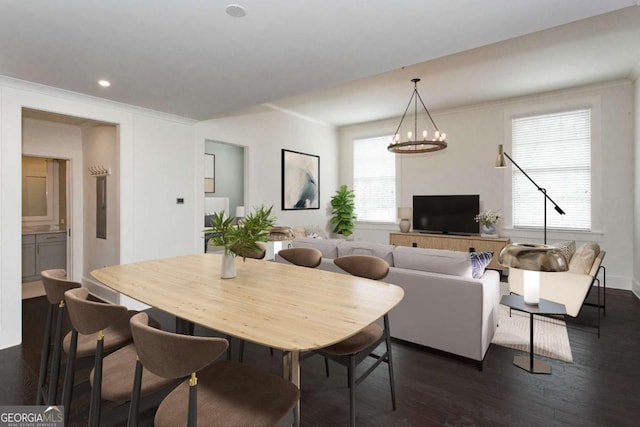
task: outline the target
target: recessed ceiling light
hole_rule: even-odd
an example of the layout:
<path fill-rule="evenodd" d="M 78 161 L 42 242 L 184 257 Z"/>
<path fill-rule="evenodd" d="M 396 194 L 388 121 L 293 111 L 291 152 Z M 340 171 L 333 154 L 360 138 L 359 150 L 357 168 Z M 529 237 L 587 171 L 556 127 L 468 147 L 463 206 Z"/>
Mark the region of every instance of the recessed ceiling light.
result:
<path fill-rule="evenodd" d="M 111 84 L 108 80 L 102 79 L 98 81 L 98 84 L 102 87 L 110 87 L 111 85 Z"/>
<path fill-rule="evenodd" d="M 240 5 L 236 4 L 230 4 L 226 6 L 226 13 L 230 16 L 238 18 L 243 17 L 246 15 L 246 11 L 244 7 Z"/>

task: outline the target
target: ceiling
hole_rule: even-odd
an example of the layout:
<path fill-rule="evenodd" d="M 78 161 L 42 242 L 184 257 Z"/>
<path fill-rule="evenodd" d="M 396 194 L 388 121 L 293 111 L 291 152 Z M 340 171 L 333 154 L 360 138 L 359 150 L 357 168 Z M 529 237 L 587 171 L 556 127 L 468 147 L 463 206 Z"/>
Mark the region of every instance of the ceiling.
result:
<path fill-rule="evenodd" d="M 411 78 L 422 77 L 419 90 L 430 109 L 441 109 L 597 82 L 629 77 L 640 64 L 640 9 L 638 0 L 541 0 L 531 1 L 479 0 L 351 0 L 239 0 L 247 15 L 237 19 L 224 13 L 229 1 L 182 0 L 38 1 L 2 0 L 0 19 L 0 75 L 33 82 L 203 121 L 263 103 L 336 126 L 401 115 L 412 89 Z M 110 88 L 100 88 L 96 81 L 102 77 L 111 81 Z"/>

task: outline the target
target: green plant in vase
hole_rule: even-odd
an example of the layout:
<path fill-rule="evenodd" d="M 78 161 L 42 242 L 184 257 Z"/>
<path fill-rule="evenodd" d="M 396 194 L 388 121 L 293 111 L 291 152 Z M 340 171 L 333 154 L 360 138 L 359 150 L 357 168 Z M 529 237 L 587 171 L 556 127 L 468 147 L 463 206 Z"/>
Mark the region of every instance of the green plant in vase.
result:
<path fill-rule="evenodd" d="M 215 213 L 211 216 L 211 227 L 202 231 L 206 233 L 213 233 L 208 242 L 214 245 L 224 247 L 224 251 L 222 275 L 223 278 L 230 278 L 235 277 L 235 264 L 232 259 L 237 255 L 242 256 L 244 261 L 250 251 L 259 251 L 261 249 L 256 242 L 267 242 L 270 228 L 275 224 L 276 219 L 272 214 L 272 206 L 268 207 L 261 205 L 252 212 L 249 213 L 243 220 L 236 222 L 234 218 L 230 217 L 223 211 Z"/>
<path fill-rule="evenodd" d="M 353 233 L 354 223 L 356 216 L 354 213 L 355 207 L 354 200 L 356 194 L 345 185 L 342 185 L 331 198 L 332 214 L 330 221 L 334 226 L 333 232 L 337 234 L 341 234 L 347 237 Z"/>
<path fill-rule="evenodd" d="M 245 253 L 249 250 L 258 250 L 260 249 L 256 242 L 264 242 L 268 241 L 269 233 L 270 228 L 275 224 L 276 219 L 272 214 L 273 206 L 267 207 L 261 205 L 239 222 L 236 222 L 234 218 L 227 215 L 225 211 L 214 213 L 211 217 L 211 227 L 202 231 L 206 233 L 211 233 L 214 235 L 209 239 L 209 243 L 218 246 L 223 246 L 226 254 L 232 253 L 241 255 Z"/>

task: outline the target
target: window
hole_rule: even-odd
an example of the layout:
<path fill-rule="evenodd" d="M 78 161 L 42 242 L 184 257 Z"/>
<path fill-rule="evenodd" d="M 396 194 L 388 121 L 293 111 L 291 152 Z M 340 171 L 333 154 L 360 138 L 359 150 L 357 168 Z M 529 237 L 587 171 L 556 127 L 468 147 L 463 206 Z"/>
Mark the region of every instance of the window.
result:
<path fill-rule="evenodd" d="M 556 113 L 516 118 L 512 119 L 512 158 L 540 187 L 546 189 L 549 196 L 565 211 L 566 215 L 559 215 L 553 209 L 553 204 L 547 201 L 547 228 L 575 230 L 591 230 L 591 108 Z M 512 219 L 514 227 L 542 227 L 544 223 L 544 205 L 543 197 L 537 189 L 516 167 L 512 167 Z"/>
<path fill-rule="evenodd" d="M 353 140 L 353 176 L 355 199 L 355 210 L 358 221 L 385 222 L 396 222 L 396 192 L 395 155 L 387 151 L 387 147 L 392 137 L 388 136 Z"/>

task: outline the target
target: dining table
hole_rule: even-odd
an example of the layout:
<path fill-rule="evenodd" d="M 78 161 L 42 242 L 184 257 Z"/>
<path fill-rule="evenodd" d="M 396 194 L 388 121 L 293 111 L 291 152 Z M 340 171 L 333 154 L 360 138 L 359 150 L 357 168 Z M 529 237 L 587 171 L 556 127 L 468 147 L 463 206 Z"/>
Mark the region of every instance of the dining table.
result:
<path fill-rule="evenodd" d="M 283 376 L 300 388 L 300 354 L 332 345 L 354 335 L 386 314 L 402 300 L 405 291 L 399 286 L 356 276 L 277 262 L 236 257 L 237 269 L 236 278 L 221 279 L 222 254 L 191 254 L 104 267 L 91 272 L 92 276 L 110 289 L 175 316 L 182 324 L 203 326 L 240 339 L 283 351 Z M 300 419 L 300 401 L 296 407 L 298 424 Z"/>

